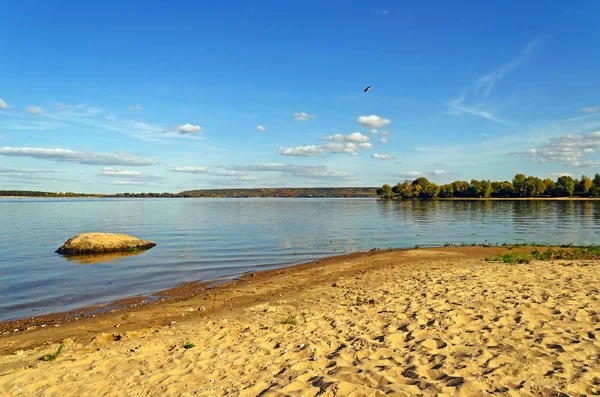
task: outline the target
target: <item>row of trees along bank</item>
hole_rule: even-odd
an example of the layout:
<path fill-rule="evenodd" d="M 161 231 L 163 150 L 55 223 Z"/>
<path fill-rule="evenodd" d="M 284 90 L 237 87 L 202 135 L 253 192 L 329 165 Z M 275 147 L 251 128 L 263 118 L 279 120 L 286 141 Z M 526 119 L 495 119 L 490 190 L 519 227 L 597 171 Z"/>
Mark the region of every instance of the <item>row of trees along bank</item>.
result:
<path fill-rule="evenodd" d="M 423 176 L 412 181 L 405 181 L 392 186 L 385 184 L 376 192 L 379 197 L 388 199 L 399 198 L 419 198 L 424 199 L 447 198 L 521 198 L 544 197 L 600 197 L 600 174 L 596 173 L 593 179 L 584 175 L 578 180 L 566 175 L 561 176 L 555 181 L 549 178 L 543 180 L 537 177 L 520 174 L 515 175 L 512 181 L 493 182 L 486 180 L 457 181 L 439 186 Z"/>

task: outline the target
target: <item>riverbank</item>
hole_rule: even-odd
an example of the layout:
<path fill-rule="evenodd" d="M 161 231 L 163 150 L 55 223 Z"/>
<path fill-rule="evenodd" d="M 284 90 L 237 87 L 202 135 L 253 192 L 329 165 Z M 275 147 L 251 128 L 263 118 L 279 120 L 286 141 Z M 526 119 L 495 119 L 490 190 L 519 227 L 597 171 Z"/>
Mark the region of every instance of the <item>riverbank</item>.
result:
<path fill-rule="evenodd" d="M 0 388 L 10 395 L 94 395 L 101 389 L 107 395 L 235 395 L 243 396 L 336 395 L 476 395 L 505 392 L 509 395 L 552 395 L 558 391 L 572 395 L 589 395 L 600 391 L 598 384 L 600 341 L 599 261 L 555 261 L 513 265 L 484 261 L 486 257 L 509 250 L 501 247 L 446 247 L 430 249 L 383 251 L 345 255 L 289 268 L 257 273 L 214 288 L 191 283 L 170 300 L 125 308 L 87 318 L 71 319 L 16 332 L 6 330 L 1 337 Z M 40 355 L 55 352 L 61 342 L 65 346 L 55 361 L 39 361 Z M 526 247 L 512 250 L 527 252 Z"/>

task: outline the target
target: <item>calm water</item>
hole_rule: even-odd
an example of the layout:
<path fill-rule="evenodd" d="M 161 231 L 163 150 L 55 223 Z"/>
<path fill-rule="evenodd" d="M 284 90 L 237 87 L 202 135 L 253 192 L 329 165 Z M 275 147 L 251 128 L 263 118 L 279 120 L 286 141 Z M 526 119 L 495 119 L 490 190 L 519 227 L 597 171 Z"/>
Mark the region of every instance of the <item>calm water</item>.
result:
<path fill-rule="evenodd" d="M 446 243 L 499 243 L 534 242 L 552 244 L 600 244 L 600 201 L 532 201 L 506 201 L 382 202 L 370 199 L 21 199 L 0 199 L 0 321 L 62 311 L 136 295 L 148 294 L 189 281 L 227 278 L 247 272 L 295 264 L 326 256 L 379 248 L 442 245 Z M 156 242 L 157 246 L 139 255 L 101 258 L 96 262 L 84 259 L 68 259 L 54 252 L 66 239 L 87 231 L 124 233 Z"/>

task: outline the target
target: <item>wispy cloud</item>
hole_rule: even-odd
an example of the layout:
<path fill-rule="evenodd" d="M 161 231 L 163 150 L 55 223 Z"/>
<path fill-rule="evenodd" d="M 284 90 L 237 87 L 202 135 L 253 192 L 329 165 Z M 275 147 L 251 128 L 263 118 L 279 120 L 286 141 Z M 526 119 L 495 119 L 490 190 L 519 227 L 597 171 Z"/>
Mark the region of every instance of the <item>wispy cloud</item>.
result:
<path fill-rule="evenodd" d="M 0 168 L 0 175 L 8 175 L 21 176 L 25 177 L 26 176 L 30 176 L 36 174 L 48 174 L 63 173 L 63 170 L 49 169 L 34 169 L 12 168 Z"/>
<path fill-rule="evenodd" d="M 157 162 L 151 159 L 134 157 L 126 153 L 104 153 L 80 152 L 59 148 L 40 148 L 22 147 L 18 148 L 12 147 L 0 147 L 0 155 L 18 157 L 27 157 L 58 162 L 67 162 L 91 165 L 118 165 L 141 166 L 148 166 L 157 164 Z"/>
<path fill-rule="evenodd" d="M 43 113 L 44 112 L 42 108 L 38 106 L 30 106 L 26 109 L 29 114 L 34 115 L 38 115 Z"/>
<path fill-rule="evenodd" d="M 257 128 L 257 130 L 261 132 L 265 132 L 267 130 L 265 126 L 261 125 L 259 125 L 255 128 Z"/>
<path fill-rule="evenodd" d="M 191 173 L 197 173 L 195 174 L 202 173 L 206 173 L 208 168 L 204 167 L 199 167 L 185 166 L 181 166 L 179 167 L 173 167 L 168 169 L 168 171 L 174 172 Z"/>
<path fill-rule="evenodd" d="M 154 174 L 145 174 L 141 172 L 137 171 L 128 170 L 111 168 L 112 167 L 104 167 L 98 175 L 103 176 L 114 178 L 120 178 L 120 180 L 133 182 L 134 184 L 143 183 L 147 183 L 150 181 L 155 181 L 160 180 L 165 178 L 161 176 Z"/>
<path fill-rule="evenodd" d="M 491 121 L 504 124 L 508 124 L 507 121 L 502 119 L 495 116 L 493 111 L 484 109 L 474 106 L 468 106 L 464 104 L 465 98 L 465 93 L 462 93 L 460 96 L 448 102 L 447 105 L 449 109 L 448 113 L 458 115 L 468 114 L 487 119 Z"/>
<path fill-rule="evenodd" d="M 4 99 L 0 98 L 0 110 L 8 109 L 9 107 L 9 105 Z"/>
<path fill-rule="evenodd" d="M 589 106 L 581 108 L 583 109 L 581 110 L 586 113 L 596 113 L 600 112 L 600 106 Z"/>
<path fill-rule="evenodd" d="M 488 96 L 498 81 L 524 61 L 540 42 L 541 38 L 536 38 L 528 43 L 521 51 L 517 58 L 507 63 L 500 66 L 493 71 L 479 78 L 476 83 L 476 91 L 482 90 L 484 99 Z"/>
<path fill-rule="evenodd" d="M 218 169 L 222 167 L 215 167 L 216 169 L 208 167 L 188 166 L 179 166 L 167 169 L 167 171 L 184 173 L 201 174 L 213 176 L 226 177 L 244 177 L 249 176 L 247 172 L 237 170 L 229 169 Z"/>
<path fill-rule="evenodd" d="M 378 128 L 385 127 L 393 122 L 389 119 L 385 118 L 375 115 L 364 115 L 357 118 L 356 122 L 363 127 L 368 128 Z"/>
<path fill-rule="evenodd" d="M 396 159 L 396 157 L 390 154 L 373 153 L 372 155 L 371 153 L 371 158 L 379 160 L 391 160 Z"/>
<path fill-rule="evenodd" d="M 227 167 L 228 169 L 252 172 L 276 172 L 298 178 L 303 178 L 327 180 L 352 180 L 357 176 L 351 173 L 334 171 L 329 170 L 327 166 L 323 165 L 304 165 L 284 164 L 272 163 L 270 164 L 242 165 L 234 165 Z"/>
<path fill-rule="evenodd" d="M 143 110 L 143 109 L 142 105 L 139 104 L 135 104 L 137 105 L 129 106 L 129 110 L 133 112 L 138 112 Z"/>
<path fill-rule="evenodd" d="M 297 121 L 308 121 L 315 118 L 317 116 L 303 112 L 297 112 L 295 113 L 294 114 L 294 119 Z"/>
<path fill-rule="evenodd" d="M 466 94 L 464 91 L 457 97 L 447 102 L 446 105 L 448 109 L 447 113 L 457 115 L 463 115 L 465 114 L 483 118 L 493 122 L 505 124 L 511 124 L 506 120 L 496 115 L 494 110 L 490 109 L 481 103 L 481 99 L 485 100 L 499 81 L 505 77 L 509 72 L 513 70 L 527 58 L 535 48 L 541 42 L 541 38 L 536 38 L 528 43 L 521 51 L 518 57 L 510 62 L 500 66 L 491 72 L 478 78 L 474 85 L 475 94 L 480 94 L 479 103 L 475 104 L 466 104 Z"/>

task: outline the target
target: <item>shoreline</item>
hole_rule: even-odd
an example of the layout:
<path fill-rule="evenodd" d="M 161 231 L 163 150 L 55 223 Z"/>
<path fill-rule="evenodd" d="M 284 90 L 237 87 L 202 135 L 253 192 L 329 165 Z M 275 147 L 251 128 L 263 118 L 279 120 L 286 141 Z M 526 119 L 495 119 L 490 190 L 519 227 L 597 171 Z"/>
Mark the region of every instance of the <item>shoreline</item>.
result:
<path fill-rule="evenodd" d="M 600 393 L 598 382 L 600 342 L 600 301 L 596 298 L 600 281 L 600 260 L 560 260 L 513 264 L 485 261 L 491 254 L 530 251 L 534 246 L 504 247 L 471 246 L 371 251 L 331 257 L 294 266 L 248 274 L 239 279 L 212 287 L 189 283 L 172 300 L 158 301 L 53 324 L 42 324 L 27 331 L 9 331 L 0 337 L 0 387 L 9 396 L 67 396 L 92 395 L 102 388 L 110 396 L 132 395 L 237 395 L 241 396 L 324 395 L 485 395 L 499 391 L 517 395 L 592 395 Z M 39 357 L 59 351 L 50 361 L 42 361 Z"/>
<path fill-rule="evenodd" d="M 141 311 L 152 308 L 157 308 L 179 302 L 186 301 L 203 294 L 226 291 L 237 284 L 249 280 L 258 279 L 262 280 L 278 274 L 292 273 L 328 263 L 335 263 L 339 261 L 373 256 L 378 254 L 390 252 L 389 250 L 377 250 L 330 256 L 311 261 L 275 269 L 244 273 L 228 281 L 219 282 L 219 280 L 203 281 L 191 281 L 180 284 L 173 287 L 148 294 L 120 299 L 82 307 L 77 309 L 4 321 L 0 321 L 0 340 L 5 337 L 16 334 L 23 334 L 31 331 L 71 324 L 80 320 L 102 319 L 114 315 L 125 313 Z M 415 248 L 398 248 L 392 252 L 407 251 Z M 0 346 L 0 354 L 4 354 L 4 348 Z"/>
<path fill-rule="evenodd" d="M 430 246 L 421 246 L 386 249 L 378 249 L 328 256 L 309 261 L 268 270 L 248 271 L 237 274 L 228 275 L 212 280 L 194 280 L 181 283 L 172 287 L 153 292 L 82 306 L 78 308 L 33 316 L 29 316 L 6 320 L 0 320 L 0 338 L 12 332 L 19 332 L 31 330 L 44 325 L 51 325 L 88 318 L 94 318 L 105 313 L 115 313 L 132 309 L 142 309 L 147 306 L 155 306 L 185 300 L 214 289 L 226 289 L 231 285 L 257 275 L 267 277 L 273 273 L 278 274 L 285 270 L 291 272 L 324 263 L 334 263 L 339 260 L 352 259 L 371 256 L 383 253 L 408 251 L 412 250 L 459 249 L 476 248 L 487 249 L 512 250 L 516 252 L 524 252 L 533 248 L 544 249 L 549 247 L 556 248 L 582 248 L 590 245 L 566 245 L 562 246 L 531 243 L 523 244 L 473 244 L 467 245 L 453 244 Z"/>
<path fill-rule="evenodd" d="M 375 196 L 359 196 L 337 197 L 312 197 L 308 196 L 288 197 L 239 197 L 233 196 L 211 197 L 127 197 L 105 196 L 74 196 L 70 197 L 66 196 L 46 197 L 48 196 L 0 196 L 0 199 L 25 199 L 29 198 L 42 199 L 371 199 L 381 201 L 600 201 L 600 197 L 517 197 L 511 198 L 501 197 L 479 198 L 437 198 L 433 199 L 415 198 L 382 198 Z"/>
<path fill-rule="evenodd" d="M 146 311 L 158 311 L 173 304 L 184 303 L 199 297 L 230 292 L 239 284 L 254 280 L 264 281 L 280 275 L 292 275 L 313 269 L 317 267 L 328 265 L 334 266 L 344 261 L 369 258 L 380 255 L 412 251 L 424 251 L 429 252 L 453 250 L 460 251 L 473 251 L 477 252 L 483 250 L 490 254 L 506 251 L 509 246 L 493 245 L 475 245 L 465 246 L 452 245 L 448 246 L 401 248 L 358 252 L 346 254 L 329 256 L 312 261 L 275 269 L 245 273 L 223 282 L 218 280 L 206 281 L 190 281 L 173 287 L 148 294 L 120 299 L 87 306 L 76 309 L 36 316 L 0 321 L 0 341 L 6 337 L 25 335 L 61 327 L 69 327 L 91 321 L 101 322 L 132 313 L 142 313 Z M 549 246 L 532 244 L 515 246 L 514 252 L 525 252 L 534 248 L 545 248 Z M 8 348 L 0 346 L 0 354 L 6 354 Z M 29 347 L 39 346 L 41 344 L 34 344 Z"/>

